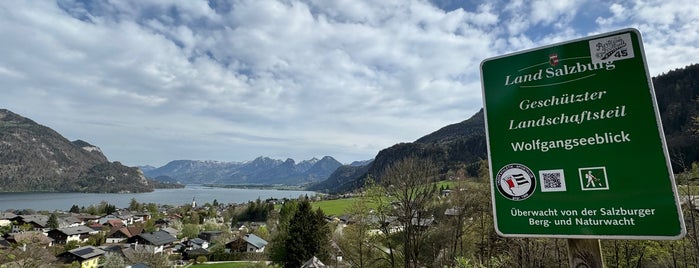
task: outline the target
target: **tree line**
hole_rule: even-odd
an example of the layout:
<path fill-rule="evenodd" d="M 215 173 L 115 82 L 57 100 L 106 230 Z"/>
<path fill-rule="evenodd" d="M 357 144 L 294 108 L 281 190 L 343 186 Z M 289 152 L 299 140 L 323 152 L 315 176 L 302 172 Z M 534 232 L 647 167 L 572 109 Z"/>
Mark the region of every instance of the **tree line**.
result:
<path fill-rule="evenodd" d="M 431 162 L 412 158 L 406 158 L 390 166 L 376 182 L 369 181 L 361 195 L 351 206 L 347 225 L 328 223 L 331 229 L 330 238 L 323 248 L 332 249 L 317 256 L 325 262 L 334 263 L 338 255 L 352 267 L 568 267 L 567 239 L 547 238 L 503 238 L 494 231 L 487 162 L 480 161 L 479 177 L 467 179 L 464 170 L 455 171 L 456 179 L 447 196 L 437 185 L 439 174 L 437 167 Z M 687 230 L 687 235 L 679 240 L 601 240 L 601 246 L 606 267 L 699 267 L 698 216 L 695 201 L 690 197 L 699 195 L 699 164 L 695 163 L 677 176 Z M 296 232 L 288 232 L 272 242 L 277 245 L 293 243 L 287 235 Z M 284 264 L 283 258 L 275 258 L 272 250 L 272 259 Z"/>

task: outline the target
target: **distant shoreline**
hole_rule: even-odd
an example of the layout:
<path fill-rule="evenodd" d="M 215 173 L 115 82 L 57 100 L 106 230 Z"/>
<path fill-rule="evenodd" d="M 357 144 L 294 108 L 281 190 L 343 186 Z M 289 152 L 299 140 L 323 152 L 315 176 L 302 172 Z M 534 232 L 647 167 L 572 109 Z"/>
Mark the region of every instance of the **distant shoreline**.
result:
<path fill-rule="evenodd" d="M 111 193 L 48 193 L 44 192 L 0 193 L 0 211 L 30 209 L 37 211 L 52 211 L 57 210 L 68 211 L 74 205 L 87 207 L 99 204 L 103 201 L 120 208 L 128 207 L 132 199 L 136 199 L 140 203 L 154 203 L 160 205 L 178 206 L 191 203 L 194 197 L 199 204 L 210 203 L 215 200 L 222 204 L 237 203 L 245 203 L 258 199 L 265 200 L 271 198 L 281 199 L 286 198 L 295 198 L 306 195 L 313 196 L 316 192 L 303 190 L 299 191 L 288 190 L 284 191 L 273 189 L 242 189 L 215 187 L 200 185 L 186 185 L 186 187 L 177 189 L 157 189 L 153 192 L 143 193 L 127 193 L 123 194 Z"/>
<path fill-rule="evenodd" d="M 279 190 L 286 190 L 301 191 L 305 190 L 305 187 L 299 186 L 282 185 L 260 184 L 231 184 L 233 185 L 225 184 L 201 184 L 201 186 L 219 188 L 223 188 L 246 189 L 262 189 L 266 190 L 270 189 Z"/>

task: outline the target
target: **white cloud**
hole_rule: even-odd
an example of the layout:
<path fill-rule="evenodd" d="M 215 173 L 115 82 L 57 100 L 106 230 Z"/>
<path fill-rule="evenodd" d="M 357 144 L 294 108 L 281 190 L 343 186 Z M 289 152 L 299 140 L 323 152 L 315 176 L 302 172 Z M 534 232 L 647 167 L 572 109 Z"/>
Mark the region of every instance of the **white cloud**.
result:
<path fill-rule="evenodd" d="M 578 9 L 578 7 L 584 3 L 584 1 L 576 0 L 536 0 L 531 3 L 531 14 L 528 16 L 531 20 L 533 24 L 541 23 L 546 24 L 550 24 L 554 23 L 560 26 L 569 25 L 570 20 L 574 17 Z"/>
<path fill-rule="evenodd" d="M 471 24 L 476 26 L 483 27 L 491 27 L 496 25 L 499 18 L 498 14 L 493 11 L 492 5 L 488 4 L 482 4 L 477 7 L 477 12 L 467 12 L 465 19 Z"/>
<path fill-rule="evenodd" d="M 590 12 L 603 3 L 592 1 L 501 1 L 444 10 L 424 1 L 404 1 L 238 0 L 213 7 L 202 1 L 154 1 L 77 2 L 62 0 L 57 4 L 46 2 L 0 3 L 0 34 L 4 37 L 0 47 L 0 80 L 5 92 L 0 105 L 53 127 L 72 139 L 85 139 L 101 147 L 110 158 L 130 164 L 162 164 L 172 159 L 248 160 L 260 155 L 305 158 L 329 154 L 347 162 L 373 157 L 379 150 L 399 142 L 409 142 L 451 123 L 463 121 L 481 108 L 479 64 L 484 58 L 634 25 L 643 32 L 653 74 L 690 64 L 699 44 L 699 11 L 687 1 L 652 1 L 605 4 L 601 13 Z"/>
<path fill-rule="evenodd" d="M 635 27 L 642 33 L 650 71 L 652 75 L 657 75 L 674 69 L 683 67 L 697 61 L 690 55 L 695 55 L 698 49 L 699 35 L 699 7 L 693 1 L 683 0 L 664 1 L 649 0 L 625 1 L 609 5 L 610 17 L 600 16 L 595 20 L 599 27 L 598 32 L 602 32 L 627 27 Z"/>

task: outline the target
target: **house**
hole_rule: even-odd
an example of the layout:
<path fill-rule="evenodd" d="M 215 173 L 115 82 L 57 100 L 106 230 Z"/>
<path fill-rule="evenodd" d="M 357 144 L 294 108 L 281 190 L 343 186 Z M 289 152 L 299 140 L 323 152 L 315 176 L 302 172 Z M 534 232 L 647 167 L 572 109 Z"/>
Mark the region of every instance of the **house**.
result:
<path fill-rule="evenodd" d="M 72 214 L 56 214 L 57 218 L 58 226 L 58 228 L 71 227 L 82 226 L 86 224 L 85 220 L 76 216 Z"/>
<path fill-rule="evenodd" d="M 48 237 L 52 238 L 56 243 L 61 244 L 65 244 L 70 241 L 85 242 L 90 236 L 98 233 L 99 232 L 89 227 L 83 226 L 77 226 L 75 227 L 68 227 L 56 229 L 52 230 L 48 232 Z"/>
<path fill-rule="evenodd" d="M 200 238 L 193 238 L 195 239 L 191 239 L 186 242 L 186 246 L 188 250 L 199 249 L 207 249 L 209 246 L 209 242 Z"/>
<path fill-rule="evenodd" d="M 63 263 L 70 264 L 76 261 L 80 263 L 80 268 L 94 268 L 98 267 L 99 260 L 101 256 L 105 254 L 104 250 L 91 246 L 87 246 L 83 247 L 77 248 L 61 254 L 58 257 Z"/>
<path fill-rule="evenodd" d="M 16 217 L 18 216 L 13 213 L 7 212 L 4 212 L 0 213 L 0 227 L 9 226 L 12 224 L 12 223 L 11 219 Z"/>
<path fill-rule="evenodd" d="M 126 226 L 126 224 L 120 219 L 109 219 L 111 220 L 107 220 L 103 225 L 108 227 L 111 229 L 116 228 L 120 228 Z"/>
<path fill-rule="evenodd" d="M 398 219 L 398 218 L 394 216 L 380 217 L 376 215 L 370 215 L 369 220 L 372 224 L 376 224 L 380 228 L 369 230 L 369 234 L 374 235 L 380 234 L 386 232 L 390 234 L 396 233 L 402 231 L 402 225 Z"/>
<path fill-rule="evenodd" d="M 113 213 L 111 215 L 122 220 L 126 225 L 133 225 L 133 224 L 147 221 L 151 217 L 150 213 L 144 212 L 133 212 L 125 210 L 121 210 Z"/>
<path fill-rule="evenodd" d="M 256 252 L 260 253 L 263 252 L 268 242 L 261 238 L 253 234 L 247 234 L 243 236 L 230 242 L 225 245 L 227 249 L 228 249 L 232 252 Z"/>
<path fill-rule="evenodd" d="M 111 214 L 102 217 L 98 219 L 98 222 L 103 225 L 115 226 L 117 220 L 122 222 L 121 225 L 133 225 L 133 224 L 147 221 L 150 217 L 150 213 L 134 213 L 127 211 L 118 211 Z"/>
<path fill-rule="evenodd" d="M 147 233 L 143 233 L 136 235 L 132 237 L 127 240 L 129 243 L 134 244 L 134 247 L 144 246 L 152 253 L 158 253 L 163 252 L 170 247 L 178 239 L 165 231 L 157 231 L 155 232 Z"/>
<path fill-rule="evenodd" d="M 135 223 L 136 222 L 136 218 L 133 213 L 132 213 L 129 211 L 118 211 L 111 214 L 122 220 L 126 225 L 130 225 Z"/>
<path fill-rule="evenodd" d="M 27 231 L 24 230 L 25 226 L 30 228 L 31 231 L 39 231 L 44 232 L 48 231 L 47 223 L 50 216 L 42 215 L 19 215 L 9 220 L 13 223 L 11 231 L 14 232 Z"/>
<path fill-rule="evenodd" d="M 428 218 L 423 218 L 413 217 L 411 220 L 411 225 L 419 229 L 420 230 L 425 230 L 435 223 L 436 223 L 435 219 L 432 215 Z"/>
<path fill-rule="evenodd" d="M 41 232 L 37 231 L 27 231 L 29 232 L 15 233 L 11 233 L 5 236 L 6 241 L 12 244 L 20 245 L 23 247 L 29 244 L 38 244 L 44 247 L 49 247 L 53 245 L 53 239 L 48 237 Z"/>
<path fill-rule="evenodd" d="M 163 227 L 167 227 L 171 224 L 171 220 L 166 218 L 163 218 L 155 220 L 155 225 L 158 226 Z"/>
<path fill-rule="evenodd" d="M 260 228 L 261 227 L 266 226 L 266 222 L 250 221 L 248 222 L 238 223 L 238 225 L 237 230 L 242 233 L 249 233 Z"/>
<path fill-rule="evenodd" d="M 109 214 L 99 218 L 97 222 L 101 225 L 108 225 L 112 224 L 116 221 L 122 221 L 122 219 L 113 214 Z M 123 222 L 122 225 L 125 225 Z M 111 223 L 109 222 L 112 221 Z"/>
<path fill-rule="evenodd" d="M 163 231 L 164 231 L 176 237 L 179 236 L 180 232 L 180 231 L 174 228 L 170 227 L 166 227 L 159 229 Z"/>
<path fill-rule="evenodd" d="M 150 220 L 151 216 L 151 214 L 147 212 L 141 212 L 137 213 L 134 213 L 133 215 L 133 219 L 134 223 L 143 222 Z"/>
<path fill-rule="evenodd" d="M 111 253 L 123 256 L 123 250 L 126 248 L 128 248 L 128 245 L 112 244 L 108 244 L 110 245 L 103 245 L 98 247 L 102 250 L 105 251 L 105 254 Z"/>
<path fill-rule="evenodd" d="M 223 233 L 220 231 L 203 231 L 197 236 L 200 238 L 209 242 L 210 242 L 220 236 Z"/>
<path fill-rule="evenodd" d="M 143 227 L 122 227 L 120 228 L 113 228 L 106 236 L 105 242 L 108 244 L 112 244 L 119 243 L 123 242 L 134 236 L 143 233 Z"/>
<path fill-rule="evenodd" d="M 72 217 L 77 218 L 77 219 L 82 221 L 83 223 L 83 225 L 88 225 L 93 223 L 97 223 L 100 218 L 99 216 L 87 214 L 72 214 Z"/>
<path fill-rule="evenodd" d="M 200 248 L 196 248 L 198 249 L 187 250 L 182 254 L 182 258 L 185 260 L 191 259 L 195 259 L 200 256 L 205 256 L 208 258 L 211 253 L 206 249 Z"/>

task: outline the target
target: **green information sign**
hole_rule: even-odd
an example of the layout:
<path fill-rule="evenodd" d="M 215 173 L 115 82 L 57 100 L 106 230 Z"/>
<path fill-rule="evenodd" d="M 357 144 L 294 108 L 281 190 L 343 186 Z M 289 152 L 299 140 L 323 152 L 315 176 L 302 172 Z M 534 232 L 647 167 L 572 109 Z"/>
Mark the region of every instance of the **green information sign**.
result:
<path fill-rule="evenodd" d="M 594 238 L 611 239 L 679 239 L 686 233 L 650 78 L 647 68 L 640 33 L 633 28 L 488 59 L 482 62 L 481 69 L 495 226 L 498 233 L 504 236 L 523 237 Z"/>

